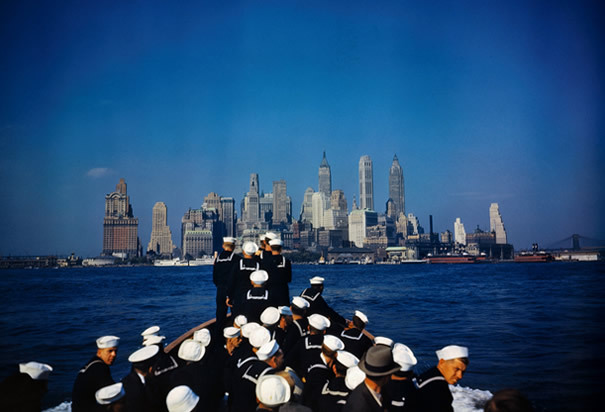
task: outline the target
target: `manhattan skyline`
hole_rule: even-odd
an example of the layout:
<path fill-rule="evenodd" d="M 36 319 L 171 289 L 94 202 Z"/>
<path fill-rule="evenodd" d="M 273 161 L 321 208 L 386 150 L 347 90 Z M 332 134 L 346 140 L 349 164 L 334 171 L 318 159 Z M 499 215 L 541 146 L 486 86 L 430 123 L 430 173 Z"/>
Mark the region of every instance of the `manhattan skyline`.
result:
<path fill-rule="evenodd" d="M 164 202 L 174 239 L 187 208 L 198 208 L 210 191 L 234 198 L 237 206 L 249 188 L 249 174 L 258 173 L 261 192 L 272 192 L 273 181 L 285 180 L 295 219 L 299 214 L 306 187 L 318 190 L 318 169 L 325 149 L 333 190 L 343 190 L 350 210 L 354 195 L 359 205 L 358 160 L 366 154 L 373 160 L 374 210 L 383 213 L 388 195 L 389 168 L 396 154 L 403 169 L 406 213 L 413 213 L 428 231 L 428 216 L 433 214 L 435 231 L 453 230 L 455 218 L 460 217 L 468 234 L 477 226 L 489 231 L 491 203 L 498 203 L 509 241 L 519 250 L 537 242 L 545 246 L 576 233 L 605 240 L 605 222 L 600 209 L 605 199 L 601 178 L 603 159 L 603 18 L 598 2 L 563 2 L 488 4 L 483 2 L 424 4 L 337 2 L 271 2 L 225 5 L 122 3 L 56 5 L 21 2 L 2 5 L 0 36 L 5 51 L 0 82 L 4 95 L 0 98 L 0 181 L 4 189 L 0 211 L 0 255 L 69 254 L 95 256 L 101 252 L 105 195 L 112 192 L 118 179 L 125 178 L 142 245 L 149 243 L 154 203 Z"/>

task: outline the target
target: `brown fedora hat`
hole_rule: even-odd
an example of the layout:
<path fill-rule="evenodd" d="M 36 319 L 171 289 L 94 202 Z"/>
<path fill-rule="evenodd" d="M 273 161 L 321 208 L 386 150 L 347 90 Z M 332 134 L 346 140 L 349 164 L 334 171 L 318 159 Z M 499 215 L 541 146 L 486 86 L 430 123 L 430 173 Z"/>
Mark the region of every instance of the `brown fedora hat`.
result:
<path fill-rule="evenodd" d="M 391 349 L 385 346 L 380 345 L 376 346 L 370 347 L 363 357 L 359 364 L 359 368 L 369 376 L 379 377 L 389 375 L 399 370 L 400 366 L 393 361 Z"/>

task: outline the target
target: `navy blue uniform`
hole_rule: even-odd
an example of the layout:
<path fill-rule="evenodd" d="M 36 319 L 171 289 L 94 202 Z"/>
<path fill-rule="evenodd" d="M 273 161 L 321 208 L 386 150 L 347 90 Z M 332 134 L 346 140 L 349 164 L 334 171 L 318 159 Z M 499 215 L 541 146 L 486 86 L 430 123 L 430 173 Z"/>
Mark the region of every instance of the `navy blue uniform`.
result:
<path fill-rule="evenodd" d="M 417 382 L 421 401 L 421 410 L 429 412 L 453 412 L 452 402 L 453 400 L 448 384 L 437 367 L 433 367 L 422 374 L 417 378 Z"/>
<path fill-rule="evenodd" d="M 113 384 L 114 380 L 112 379 L 109 366 L 103 360 L 96 356 L 94 356 L 79 372 L 74 383 L 72 394 L 72 412 L 103 410 L 96 401 L 95 394 L 98 389 Z"/>
<path fill-rule="evenodd" d="M 215 258 L 213 269 L 213 282 L 217 288 L 216 301 L 216 330 L 221 332 L 224 325 L 228 309 L 226 303 L 226 299 L 229 293 L 229 288 L 232 282 L 231 276 L 233 275 L 234 267 L 238 266 L 241 257 L 233 252 L 223 251 Z"/>

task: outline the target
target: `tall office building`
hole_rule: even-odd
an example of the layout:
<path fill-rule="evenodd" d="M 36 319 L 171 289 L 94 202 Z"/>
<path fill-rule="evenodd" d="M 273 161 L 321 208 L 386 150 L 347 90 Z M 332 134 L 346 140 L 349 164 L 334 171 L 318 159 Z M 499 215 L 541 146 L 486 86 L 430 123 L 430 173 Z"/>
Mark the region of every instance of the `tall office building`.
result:
<path fill-rule="evenodd" d="M 507 236 L 505 228 L 503 224 L 502 218 L 500 214 L 499 209 L 498 203 L 491 203 L 489 212 L 490 216 L 490 231 L 495 232 L 496 238 L 496 244 L 507 244 Z"/>
<path fill-rule="evenodd" d="M 404 183 L 403 172 L 396 155 L 394 155 L 393 161 L 389 173 L 389 197 L 393 202 L 393 216 L 399 216 L 399 213 L 405 213 L 405 206 Z"/>
<path fill-rule="evenodd" d="M 319 174 L 318 191 L 324 193 L 327 199 L 329 199 L 332 191 L 331 186 L 332 188 L 331 181 L 331 170 L 326 158 L 326 154 L 324 150 L 323 154 L 323 158 L 319 167 Z"/>
<path fill-rule="evenodd" d="M 318 229 L 324 226 L 324 216 L 326 201 L 324 192 L 316 192 L 312 194 L 312 223 L 314 229 Z"/>
<path fill-rule="evenodd" d="M 290 216 L 288 204 L 289 204 L 289 198 L 287 195 L 287 186 L 286 181 L 282 179 L 283 180 L 275 181 L 273 183 L 273 209 L 272 224 L 276 226 L 282 223 L 290 223 Z"/>
<path fill-rule="evenodd" d="M 375 211 L 366 209 L 356 209 L 351 212 L 348 217 L 348 223 L 349 241 L 353 242 L 357 248 L 362 248 L 367 232 L 367 228 L 371 226 L 376 226 L 378 223 L 378 216 Z"/>
<path fill-rule="evenodd" d="M 312 198 L 314 191 L 310 186 L 305 191 L 302 205 L 301 210 L 300 218 L 301 222 L 312 222 L 313 217 L 312 206 Z"/>
<path fill-rule="evenodd" d="M 344 191 L 337 189 L 332 192 L 330 197 L 330 201 L 331 209 L 337 210 L 348 211 L 346 198 L 344 192 Z"/>
<path fill-rule="evenodd" d="M 139 252 L 138 227 L 138 218 L 133 217 L 133 211 L 127 193 L 127 185 L 122 177 L 116 187 L 116 191 L 105 196 L 105 214 L 103 226 L 103 255 L 122 254 L 128 256 L 136 256 Z"/>
<path fill-rule="evenodd" d="M 220 201 L 221 203 L 221 209 L 220 220 L 223 222 L 225 229 L 224 235 L 230 237 L 234 237 L 235 235 L 236 216 L 235 211 L 235 200 L 231 197 L 221 197 Z"/>
<path fill-rule="evenodd" d="M 259 184 L 259 175 L 253 172 L 250 176 L 250 186 L 249 191 L 245 199 L 245 204 L 246 214 L 244 219 L 246 223 L 254 223 L 260 221 L 260 207 Z"/>
<path fill-rule="evenodd" d="M 360 158 L 359 165 L 359 175 L 360 197 L 360 209 L 367 209 L 374 210 L 373 193 L 373 176 L 372 161 L 368 155 L 365 155 Z"/>
<path fill-rule="evenodd" d="M 152 210 L 152 230 L 150 240 L 146 251 L 152 251 L 159 255 L 171 255 L 173 250 L 173 245 L 171 233 L 169 226 L 167 224 L 167 206 L 162 202 L 156 202 Z"/>
<path fill-rule="evenodd" d="M 454 223 L 454 242 L 462 245 L 466 245 L 466 234 L 464 226 L 463 222 L 462 224 L 460 218 L 456 218 L 455 222 Z"/>

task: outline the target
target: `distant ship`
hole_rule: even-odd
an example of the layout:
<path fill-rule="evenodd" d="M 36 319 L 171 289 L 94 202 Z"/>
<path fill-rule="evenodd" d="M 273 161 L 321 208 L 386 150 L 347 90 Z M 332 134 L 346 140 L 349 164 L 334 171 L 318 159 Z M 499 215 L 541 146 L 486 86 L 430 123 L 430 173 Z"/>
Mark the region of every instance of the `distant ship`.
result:
<path fill-rule="evenodd" d="M 435 264 L 466 264 L 477 263 L 477 258 L 465 253 L 461 255 L 450 255 L 452 254 L 444 255 L 439 255 L 433 256 L 432 254 L 428 254 L 426 260 L 427 258 L 428 263 Z"/>
<path fill-rule="evenodd" d="M 514 257 L 514 262 L 521 263 L 542 263 L 554 261 L 554 257 L 550 254 L 543 251 L 531 253 L 524 252 Z"/>
<path fill-rule="evenodd" d="M 163 267 L 170 266 L 196 266 L 213 265 L 214 261 L 213 257 L 209 256 L 205 256 L 201 258 L 197 258 L 194 260 L 181 260 L 180 258 L 159 260 L 159 259 L 154 261 L 154 266 L 159 266 Z"/>

